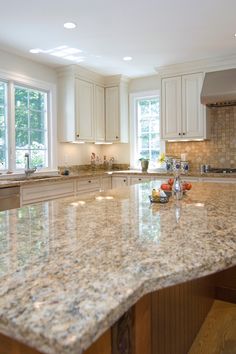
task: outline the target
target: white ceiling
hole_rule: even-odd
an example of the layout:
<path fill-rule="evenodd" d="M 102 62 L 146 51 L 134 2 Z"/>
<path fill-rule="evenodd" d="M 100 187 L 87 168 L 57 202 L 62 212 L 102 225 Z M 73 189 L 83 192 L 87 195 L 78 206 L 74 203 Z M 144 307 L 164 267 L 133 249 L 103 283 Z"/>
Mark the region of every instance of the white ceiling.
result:
<path fill-rule="evenodd" d="M 236 39 L 233 35 L 236 31 L 236 0 L 116 0 L 0 0 L 1 5 L 0 18 L 0 48 L 53 66 L 73 64 L 68 60 L 57 58 L 45 53 L 37 54 L 28 53 L 30 48 L 37 48 L 48 50 L 63 45 L 83 50 L 83 54 L 86 58 L 83 65 L 98 72 L 105 74 L 122 74 L 134 77 L 153 74 L 156 67 L 189 61 L 214 57 L 231 55 L 236 53 Z M 74 21 L 79 25 L 75 30 L 67 30 L 63 28 L 63 22 Z M 125 56 L 133 56 L 133 61 L 125 62 L 121 59 Z"/>

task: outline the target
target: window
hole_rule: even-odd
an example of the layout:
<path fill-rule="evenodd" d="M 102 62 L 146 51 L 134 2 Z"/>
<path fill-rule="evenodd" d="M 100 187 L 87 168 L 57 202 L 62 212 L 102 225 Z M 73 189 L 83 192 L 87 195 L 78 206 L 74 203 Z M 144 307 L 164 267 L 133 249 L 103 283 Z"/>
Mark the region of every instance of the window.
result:
<path fill-rule="evenodd" d="M 131 130 L 130 128 L 131 135 L 130 139 L 131 143 L 131 166 L 135 168 L 140 168 L 140 164 L 139 159 L 144 158 L 149 159 L 149 168 L 155 168 L 159 167 L 158 158 L 161 152 L 164 152 L 164 143 L 160 139 L 160 99 L 159 92 L 153 92 L 151 93 L 135 94 L 131 95 Z"/>
<path fill-rule="evenodd" d="M 0 168 L 3 169 L 7 169 L 8 167 L 8 161 L 7 157 L 8 151 L 7 140 L 8 142 L 7 135 L 8 132 L 7 127 L 7 84 L 4 82 L 0 82 Z"/>
<path fill-rule="evenodd" d="M 50 110 L 49 103 L 51 99 L 51 93 L 50 89 L 38 88 L 33 84 L 31 88 L 28 84 L 21 84 L 17 83 L 12 80 L 6 81 L 0 79 L 0 170 L 20 171 L 25 169 L 25 153 L 28 153 L 30 157 L 30 167 L 37 167 L 37 169 L 48 169 L 54 167 L 53 155 L 55 155 L 55 134 L 51 134 L 55 131 L 55 123 L 52 122 L 52 109 Z"/>
<path fill-rule="evenodd" d="M 29 153 L 31 164 L 32 166 L 41 167 L 48 167 L 47 154 L 47 93 L 40 91 L 17 86 L 15 88 L 15 153 L 16 169 L 22 169 L 25 167 L 25 163 L 24 159 L 25 153 Z"/>

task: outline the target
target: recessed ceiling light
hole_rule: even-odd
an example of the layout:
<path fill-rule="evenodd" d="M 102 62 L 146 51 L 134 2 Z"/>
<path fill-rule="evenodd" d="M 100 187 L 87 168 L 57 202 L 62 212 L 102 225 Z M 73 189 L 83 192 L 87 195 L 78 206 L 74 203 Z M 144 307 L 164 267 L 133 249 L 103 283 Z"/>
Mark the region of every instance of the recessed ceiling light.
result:
<path fill-rule="evenodd" d="M 234 37 L 236 37 L 236 33 L 235 32 Z"/>
<path fill-rule="evenodd" d="M 122 58 L 124 59 L 122 60 L 127 61 L 131 61 L 133 58 L 130 56 L 126 56 Z"/>
<path fill-rule="evenodd" d="M 77 27 L 76 23 L 72 22 L 68 22 L 64 23 L 64 28 L 69 29 L 73 29 Z"/>
<path fill-rule="evenodd" d="M 34 49 L 30 49 L 29 52 L 35 54 L 41 53 L 43 51 L 41 49 L 37 48 L 32 48 Z"/>

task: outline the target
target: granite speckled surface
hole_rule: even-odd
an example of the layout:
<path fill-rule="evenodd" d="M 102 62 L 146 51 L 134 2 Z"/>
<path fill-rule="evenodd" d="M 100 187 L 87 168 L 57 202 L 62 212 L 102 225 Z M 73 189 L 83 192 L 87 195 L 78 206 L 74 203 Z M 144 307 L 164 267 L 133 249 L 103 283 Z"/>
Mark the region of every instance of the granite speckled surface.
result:
<path fill-rule="evenodd" d="M 156 290 L 215 272 L 236 264 L 236 185 L 230 185 L 195 183 L 192 190 L 178 203 L 172 198 L 168 204 L 149 204 L 148 195 L 153 187 L 157 188 L 161 182 L 154 182 L 131 186 L 83 197 L 65 198 L 33 205 L 0 213 L 0 331 L 47 354 L 80 354 L 122 315 L 129 308 L 145 294 Z"/>
<path fill-rule="evenodd" d="M 102 171 L 104 170 L 91 171 L 81 171 L 78 173 L 71 173 L 67 176 L 63 175 L 56 176 L 43 178 L 39 176 L 33 176 L 27 179 L 21 177 L 14 179 L 14 177 L 6 177 L 1 176 L 0 183 L 0 188 L 10 187 L 17 186 L 35 184 L 41 184 L 47 182 L 55 183 L 55 181 L 61 181 L 71 179 L 75 179 L 89 177 L 97 177 L 110 175 L 119 176 L 127 175 L 131 176 L 138 176 L 161 177 L 165 178 L 172 175 L 172 173 L 161 172 L 153 171 L 142 172 L 141 170 L 132 170 L 110 171 Z M 183 176 L 183 179 L 187 180 L 189 176 L 190 177 L 205 178 L 223 178 L 231 180 L 236 182 L 236 173 L 207 173 L 201 174 L 198 172 L 191 172 L 187 175 Z"/>

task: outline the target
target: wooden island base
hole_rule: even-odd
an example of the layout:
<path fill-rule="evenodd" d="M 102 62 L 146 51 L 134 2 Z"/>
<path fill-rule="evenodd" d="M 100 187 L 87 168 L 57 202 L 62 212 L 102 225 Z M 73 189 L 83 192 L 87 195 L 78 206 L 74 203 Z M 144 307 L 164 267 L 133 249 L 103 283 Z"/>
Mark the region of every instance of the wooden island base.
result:
<path fill-rule="evenodd" d="M 233 301 L 236 291 L 236 266 L 226 271 L 182 284 L 163 289 L 152 293 L 145 296 L 120 318 L 112 328 L 108 330 L 94 343 L 83 354 L 187 354 L 216 297 L 223 296 L 225 301 Z M 0 354 L 43 354 L 3 335 L 0 334 Z"/>

